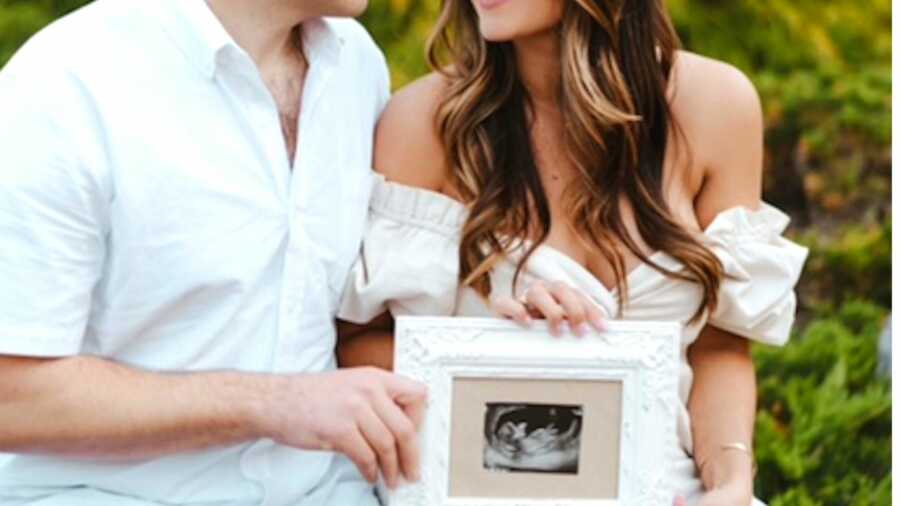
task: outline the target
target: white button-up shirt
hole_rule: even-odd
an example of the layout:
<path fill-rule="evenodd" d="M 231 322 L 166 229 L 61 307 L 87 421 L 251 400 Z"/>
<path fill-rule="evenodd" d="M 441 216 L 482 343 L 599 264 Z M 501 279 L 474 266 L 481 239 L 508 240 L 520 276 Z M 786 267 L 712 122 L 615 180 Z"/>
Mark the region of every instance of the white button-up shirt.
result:
<path fill-rule="evenodd" d="M 352 20 L 319 19 L 303 25 L 304 46 L 310 63 L 302 99 L 297 156 L 291 170 L 275 104 L 251 59 L 232 39 L 202 0 L 100 0 L 48 27 L 28 42 L 0 74 L 0 354 L 51 357 L 88 353 L 149 370 L 168 371 L 235 370 L 278 373 L 326 371 L 335 368 L 333 320 L 347 273 L 358 251 L 370 190 L 373 127 L 388 97 L 389 80 L 383 56 L 362 27 Z M 108 504 L 214 504 L 321 505 L 376 504 L 371 490 L 347 458 L 330 453 L 297 451 L 266 440 L 223 449 L 123 464 L 17 454 L 0 467 L 0 505 L 43 499 L 41 505 Z"/>

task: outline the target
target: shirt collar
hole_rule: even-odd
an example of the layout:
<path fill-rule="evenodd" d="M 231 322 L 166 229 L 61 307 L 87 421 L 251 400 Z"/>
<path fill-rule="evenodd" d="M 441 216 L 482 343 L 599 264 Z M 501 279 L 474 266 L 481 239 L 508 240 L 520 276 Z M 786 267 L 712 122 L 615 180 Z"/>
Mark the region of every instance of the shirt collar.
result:
<path fill-rule="evenodd" d="M 168 31 L 187 58 L 204 76 L 211 79 L 215 76 L 220 61 L 218 54 L 229 46 L 242 50 L 228 33 L 204 0 L 153 0 L 144 4 L 155 5 L 156 12 L 160 15 L 164 28 Z M 327 18 L 314 18 L 303 23 L 302 32 L 304 51 L 311 65 L 320 64 L 330 66 L 337 63 L 344 45 L 344 38 L 338 34 L 333 21 Z"/>
<path fill-rule="evenodd" d="M 328 18 L 315 18 L 302 23 L 302 34 L 304 51 L 311 65 L 316 64 L 335 65 L 340 58 L 346 40 L 338 31 L 334 25 L 335 21 Z"/>

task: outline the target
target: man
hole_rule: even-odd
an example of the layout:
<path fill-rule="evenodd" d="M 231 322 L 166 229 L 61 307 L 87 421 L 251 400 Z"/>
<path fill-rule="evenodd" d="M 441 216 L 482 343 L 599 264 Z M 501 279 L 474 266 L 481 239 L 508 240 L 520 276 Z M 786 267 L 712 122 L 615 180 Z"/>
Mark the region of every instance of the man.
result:
<path fill-rule="evenodd" d="M 425 395 L 422 386 L 374 369 L 334 371 L 334 315 L 345 277 L 357 252 L 367 209 L 373 126 L 388 97 L 388 77 L 383 56 L 357 22 L 333 18 L 359 15 L 366 0 L 99 0 L 43 30 L 22 48 L 0 75 L 0 450 L 15 455 L 0 468 L 0 504 L 59 505 L 242 504 L 287 505 L 376 505 L 371 484 L 380 473 L 390 487 L 417 474 L 415 432 Z"/>

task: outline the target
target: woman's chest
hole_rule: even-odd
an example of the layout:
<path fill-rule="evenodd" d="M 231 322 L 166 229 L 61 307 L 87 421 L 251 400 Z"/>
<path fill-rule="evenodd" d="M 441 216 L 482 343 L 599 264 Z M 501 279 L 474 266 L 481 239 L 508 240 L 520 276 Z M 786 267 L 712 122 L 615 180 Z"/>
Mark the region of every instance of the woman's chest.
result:
<path fill-rule="evenodd" d="M 622 287 L 634 271 L 644 266 L 658 254 L 661 248 L 653 246 L 655 237 L 647 237 L 640 230 L 654 227 L 653 223 L 639 225 L 634 205 L 625 198 L 620 198 L 621 232 L 599 224 L 577 223 L 567 214 L 559 197 L 551 199 L 551 226 L 547 237 L 543 244 L 563 254 L 581 266 L 610 291 Z M 688 230 L 699 230 L 692 203 L 691 191 L 681 185 L 673 185 L 667 193 L 667 207 L 672 219 Z M 592 230 L 593 235 L 611 247 L 603 249 L 587 240 L 586 230 Z"/>
<path fill-rule="evenodd" d="M 662 196 L 656 202 L 631 200 L 624 189 L 611 197 L 616 199 L 615 213 L 605 213 L 605 223 L 573 214 L 572 210 L 579 199 L 584 199 L 589 192 L 586 186 L 593 183 L 585 180 L 561 150 L 561 144 L 552 144 L 538 137 L 535 147 L 535 158 L 550 217 L 548 234 L 543 243 L 564 254 L 579 264 L 609 289 L 617 287 L 617 277 L 622 279 L 662 248 L 658 243 L 658 237 L 648 236 L 648 230 L 665 228 L 663 220 L 672 220 L 686 230 L 697 231 L 701 230 L 692 204 L 702 185 L 702 172 L 687 160 L 667 153 L 662 169 L 659 187 L 650 189 Z M 598 239 L 609 248 L 598 247 L 595 243 Z M 656 207 L 657 211 L 648 213 L 649 207 Z M 645 184 L 636 180 L 633 184 Z"/>
<path fill-rule="evenodd" d="M 492 295 L 519 296 L 532 284 L 538 281 L 548 282 L 561 281 L 582 292 L 599 305 L 609 318 L 643 321 L 675 321 L 686 325 L 703 301 L 703 291 L 700 285 L 682 280 L 671 278 L 643 264 L 631 270 L 627 277 L 628 288 L 626 297 L 616 289 L 609 289 L 591 273 L 562 253 L 546 246 L 538 247 L 516 279 L 517 261 L 513 258 L 507 259 L 498 264 L 491 272 Z M 455 316 L 495 316 L 487 301 L 471 288 L 460 285 L 457 295 Z M 653 261 L 667 269 L 674 270 L 680 268 L 680 262 L 665 253 L 653 254 Z"/>

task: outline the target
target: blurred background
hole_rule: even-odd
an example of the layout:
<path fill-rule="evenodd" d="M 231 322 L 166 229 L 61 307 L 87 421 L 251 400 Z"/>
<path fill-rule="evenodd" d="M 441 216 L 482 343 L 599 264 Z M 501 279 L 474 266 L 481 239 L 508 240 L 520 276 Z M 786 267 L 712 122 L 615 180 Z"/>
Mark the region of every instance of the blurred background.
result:
<path fill-rule="evenodd" d="M 755 444 L 759 468 L 755 492 L 772 506 L 798 505 L 857 506 L 891 505 L 891 387 L 889 373 L 889 337 L 878 347 L 891 305 L 891 3 L 887 0 L 671 0 L 667 1 L 686 49 L 735 64 L 753 79 L 762 97 L 767 125 L 765 199 L 793 216 L 790 236 L 811 248 L 811 255 L 799 287 L 799 316 L 793 340 L 782 350 L 758 346 L 754 350 L 759 378 L 759 409 Z M 373 0 L 363 22 L 388 56 L 395 89 L 427 72 L 422 49 L 439 7 L 439 0 Z M 0 0 L 0 67 L 32 33 L 54 19 L 87 2 L 82 0 Z"/>

